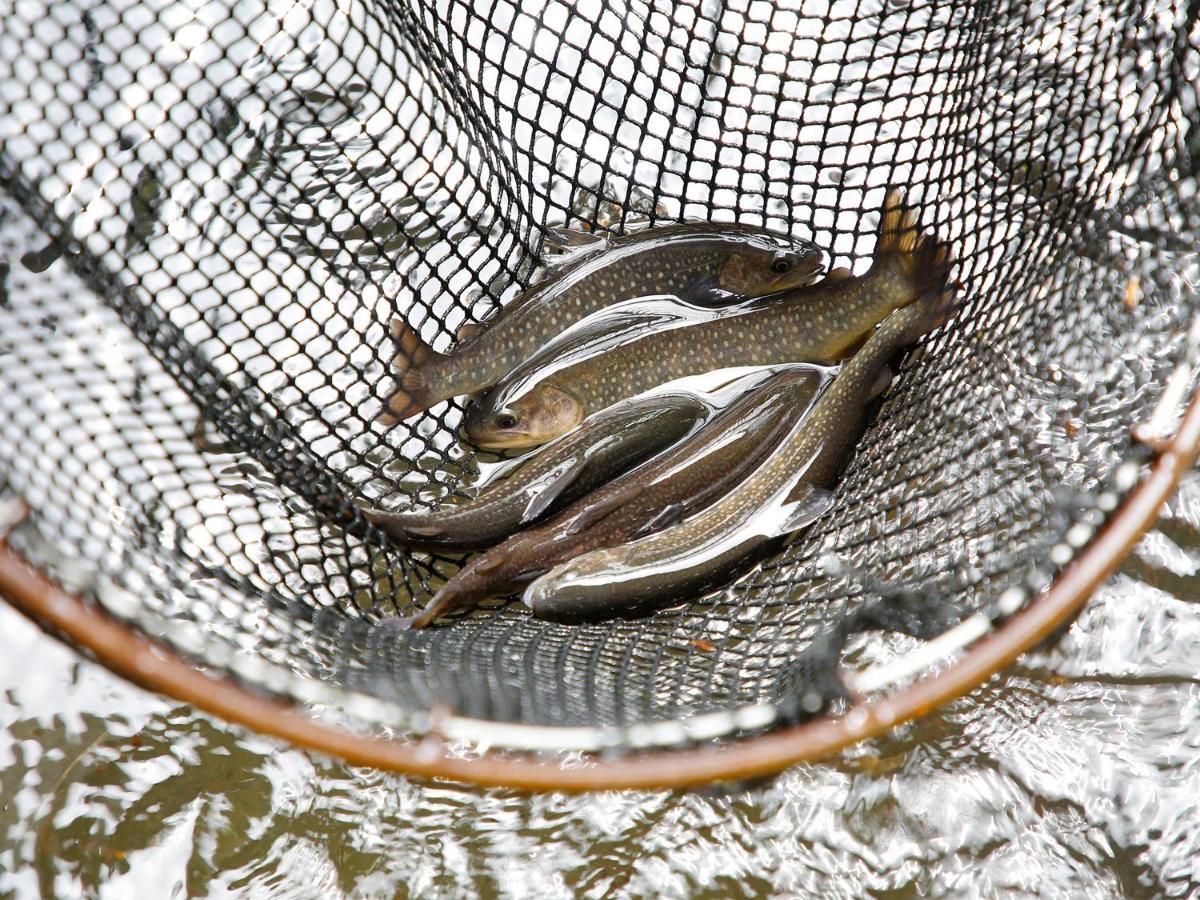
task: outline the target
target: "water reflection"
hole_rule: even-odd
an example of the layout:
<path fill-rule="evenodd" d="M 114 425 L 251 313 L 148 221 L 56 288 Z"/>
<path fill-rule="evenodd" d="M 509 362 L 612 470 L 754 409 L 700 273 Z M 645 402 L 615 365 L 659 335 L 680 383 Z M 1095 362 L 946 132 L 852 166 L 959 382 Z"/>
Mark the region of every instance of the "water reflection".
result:
<path fill-rule="evenodd" d="M 1027 255 L 1051 213 L 1119 200 L 1148 153 L 1141 137 L 1161 84 L 1133 62 L 1160 59 L 1169 30 L 1149 18 L 1131 32 L 1139 47 L 1103 78 L 1080 41 L 1113 36 L 1125 17 L 1069 2 L 1010 20 L 1012 53 L 989 52 L 973 8 L 844 2 L 804 17 L 777 3 L 629 6 L 590 21 L 586 4 L 548 3 L 540 19 L 487 3 L 486 33 L 512 37 L 502 73 L 464 34 L 439 34 L 438 67 L 463 66 L 498 134 L 528 137 L 501 152 L 487 134 L 468 133 L 441 82 L 407 66 L 393 34 L 354 4 L 236 4 L 245 32 L 207 42 L 187 3 L 118 0 L 82 16 L 87 66 L 63 76 L 109 87 L 122 101 L 71 105 L 72 129 L 42 118 L 56 104 L 27 104 L 34 120 L 5 133 L 17 155 L 73 161 L 43 187 L 49 199 L 78 198 L 77 234 L 99 258 L 145 281 L 159 310 L 227 374 L 243 377 L 286 412 L 324 461 L 374 500 L 395 487 L 426 502 L 444 497 L 474 463 L 454 454 L 453 413 L 381 448 L 366 407 L 385 373 L 384 330 L 398 294 L 438 315 L 443 342 L 473 302 L 477 313 L 519 282 L 531 225 L 570 214 L 602 226 L 709 215 L 799 227 L 850 263 L 870 252 L 872 223 L 854 217 L 897 158 L 915 158 L 903 178 L 939 187 L 929 211 L 955 227 L 981 328 L 1009 335 L 1021 324 L 999 314 L 1040 277 L 1059 279 L 1051 305 L 1019 304 L 1038 323 L 1026 332 L 1071 343 L 1061 354 L 1044 345 L 936 410 L 914 403 L 924 424 L 1003 414 L 1020 448 L 1047 452 L 1047 481 L 1077 488 L 1112 461 L 1097 457 L 1142 403 L 1170 323 L 1113 303 L 1110 322 L 1063 336 L 1051 326 L 1103 276 L 1061 267 L 997 287 L 1000 273 L 1038 268 Z M 718 796 L 645 793 L 573 798 L 423 785 L 310 757 L 143 694 L 61 649 L 0 606 L 0 690 L 0 893 L 28 896 L 203 894 L 510 895 L 996 894 L 1004 889 L 1095 897 L 1198 892 L 1196 571 L 1200 493 L 1193 481 L 1168 520 L 1058 646 L 952 708 L 830 765 L 798 768 L 762 790 Z M 260 467 L 234 459 L 218 477 L 187 448 L 188 496 L 155 508 L 80 555 L 141 578 L 160 577 L 141 531 L 177 551 L 171 576 L 194 588 L 208 566 L 249 573 L 263 584 L 332 605 L 379 562 L 275 487 Z M 83 371 L 84 350 L 102 355 L 105 392 L 71 407 L 85 422 L 112 423 L 115 402 L 171 415 L 155 433 L 182 441 L 199 413 L 125 346 L 100 343 L 116 326 L 62 301 L 37 313 L 0 294 L 52 370 Z M 983 458 L 974 482 L 955 466 L 912 476 L 971 526 L 904 557 L 917 563 L 1022 550 L 1030 498 L 1012 470 Z M 538 41 L 580 23 L 622 35 L 588 64 L 568 47 L 539 62 Z M 195 121 L 176 122 L 159 84 L 192 85 L 202 75 L 210 90 Z M 117 149 L 94 171 L 72 140 L 102 121 Z M 1117 238 L 1086 249 L 1096 263 L 1124 256 L 1150 287 L 1144 259 Z M 41 461 L 77 451 L 92 474 L 99 456 L 61 433 L 41 445 Z M 541 98 L 564 116 L 530 135 L 517 129 Z M 252 521 L 227 552 L 213 526 L 253 508 Z M 45 271 L 63 250 L 47 243 L 17 257 L 27 272 Z M 26 476 L 48 508 L 72 509 L 58 482 Z M 1093 398 L 1087 377 L 1112 360 L 1115 391 Z M 125 13 L 184 23 L 172 30 L 126 28 Z M 99 511 L 129 515 L 141 505 L 131 489 Z M 1048 40 L 1079 72 L 1028 54 Z M 35 469 L 25 446 L 4 453 L 17 476 Z M 162 612 L 164 622 L 205 607 L 185 595 Z M 251 608 L 243 639 L 269 626 L 270 611 Z M 311 641 L 289 634 L 270 643 L 300 655 Z M 479 209 L 464 173 L 475 170 L 488 202 Z M 1106 296 L 1124 296 L 1127 272 L 1114 270 Z M 35 367 L 9 367 L 17 397 Z M 136 64 L 113 66 L 111 49 L 139 51 Z M 113 247 L 99 223 L 119 221 L 129 216 Z M 1012 60 L 991 80 L 979 60 Z M 1063 170 L 1084 159 L 1086 178 L 1064 179 Z M 500 87 L 514 71 L 524 78 L 515 96 Z M 903 515 L 925 517 L 931 504 L 920 498 Z M 946 367 L 978 348 L 963 341 Z M 404 4 L 388 7 L 415 33 Z M 1082 103 L 1065 109 L 1057 84 Z M 45 56 L 70 56 L 67 38 Z M 1184 135 L 1194 169 L 1195 128 Z M 881 29 L 854 28 L 873 15 Z"/>

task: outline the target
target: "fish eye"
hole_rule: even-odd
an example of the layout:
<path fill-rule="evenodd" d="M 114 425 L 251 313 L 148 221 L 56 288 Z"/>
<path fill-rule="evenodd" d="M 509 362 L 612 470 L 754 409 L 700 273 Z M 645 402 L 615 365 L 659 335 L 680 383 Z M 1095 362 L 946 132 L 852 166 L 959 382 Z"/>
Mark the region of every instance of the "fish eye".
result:
<path fill-rule="evenodd" d="M 790 259 L 786 256 L 781 254 L 777 254 L 770 263 L 770 267 L 773 272 L 780 274 L 785 273 L 791 269 L 792 263 Z"/>
<path fill-rule="evenodd" d="M 514 428 L 517 424 L 517 418 L 510 413 L 505 412 L 497 415 L 495 419 L 495 423 L 498 428 L 507 430 Z"/>

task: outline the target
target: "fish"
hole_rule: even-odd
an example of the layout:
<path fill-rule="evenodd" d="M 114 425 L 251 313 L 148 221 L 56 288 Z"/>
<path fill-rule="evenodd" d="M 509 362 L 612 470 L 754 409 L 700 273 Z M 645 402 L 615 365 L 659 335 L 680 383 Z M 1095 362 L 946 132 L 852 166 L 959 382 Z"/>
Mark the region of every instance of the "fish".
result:
<path fill-rule="evenodd" d="M 887 363 L 896 352 L 939 323 L 949 313 L 951 293 L 943 291 L 893 312 L 850 359 L 844 362 L 832 382 L 759 469 L 722 498 L 682 522 L 636 540 L 578 555 L 556 566 L 529 584 L 521 597 L 536 617 L 571 624 L 621 616 L 638 616 L 687 599 L 726 580 L 738 568 L 770 548 L 775 540 L 809 525 L 832 508 L 834 496 L 830 489 L 863 430 L 868 401 L 885 387 L 890 373 Z"/>
<path fill-rule="evenodd" d="M 748 377 L 757 384 L 745 391 L 746 377 L 735 382 L 730 391 L 741 389 L 741 394 L 680 443 L 582 498 L 543 523 L 511 537 L 466 563 L 439 591 L 423 611 L 407 623 L 413 628 L 424 628 L 449 612 L 467 607 L 529 579 L 575 555 L 663 528 L 716 499 L 749 473 L 788 431 L 832 377 L 828 369 L 795 365 L 764 377 L 759 373 Z"/>
<path fill-rule="evenodd" d="M 589 413 L 672 380 L 732 366 L 767 365 L 794 362 L 832 365 L 849 356 L 890 312 L 909 304 L 945 280 L 947 263 L 940 243 L 920 233 L 915 213 L 906 206 L 902 191 L 893 189 L 885 197 L 876 252 L 869 271 L 856 278 L 840 268 L 818 283 L 794 289 L 768 302 L 750 303 L 728 315 L 675 328 L 638 332 L 632 340 L 578 361 L 540 360 L 541 372 L 519 367 L 469 408 L 463 425 L 467 438 L 479 448 L 523 448 L 547 441 L 572 428 Z"/>
<path fill-rule="evenodd" d="M 394 386 L 381 418 L 387 424 L 407 419 L 446 399 L 486 390 L 572 324 L 615 303 L 646 295 L 670 294 L 699 305 L 733 303 L 779 293 L 814 280 L 823 270 L 823 252 L 812 243 L 755 226 L 715 223 L 682 223 L 653 228 L 597 242 L 600 247 L 576 249 L 546 278 L 530 287 L 486 322 L 460 329 L 458 345 L 445 355 L 432 349 L 409 323 L 398 316 L 390 322 L 395 352 L 391 364 Z M 559 237 L 560 245 L 571 239 Z"/>
<path fill-rule="evenodd" d="M 701 396 L 688 392 L 664 392 L 630 400 L 601 411 L 577 429 L 547 445 L 516 468 L 508 477 L 483 489 L 475 498 L 452 507 L 430 511 L 389 511 L 368 507 L 362 508 L 363 516 L 404 546 L 427 551 L 469 550 L 492 545 L 544 515 L 556 505 L 564 505 L 680 440 L 708 418 L 714 410 Z"/>

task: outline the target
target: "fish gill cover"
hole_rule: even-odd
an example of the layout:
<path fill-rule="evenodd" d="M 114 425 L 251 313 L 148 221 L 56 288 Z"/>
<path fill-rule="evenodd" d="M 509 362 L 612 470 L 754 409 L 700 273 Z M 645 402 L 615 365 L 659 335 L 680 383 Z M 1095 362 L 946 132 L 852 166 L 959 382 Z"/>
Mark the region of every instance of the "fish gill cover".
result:
<path fill-rule="evenodd" d="M 420 729 L 423 712 L 442 703 L 467 716 L 546 724 L 634 724 L 835 690 L 828 636 L 872 622 L 918 635 L 937 633 L 1013 588 L 1040 588 L 1068 560 L 1054 551 L 1071 525 L 1097 526 L 1096 493 L 1141 452 L 1128 430 L 1155 406 L 1197 310 L 1200 31 L 1195 3 L 691 2 L 177 2 L 173 0 L 24 0 L 0 4 L 0 481 L 33 509 L 15 541 L 48 572 L 152 637 L 255 686 Z M 462 405 L 451 402 L 393 426 L 378 420 L 391 388 L 389 322 L 399 315 L 435 350 L 537 279 L 552 225 L 622 232 L 654 223 L 709 219 L 767 226 L 825 247 L 832 265 L 867 268 L 887 187 L 904 187 L 923 224 L 955 248 L 962 311 L 910 356 L 850 463 L 831 514 L 731 587 L 639 620 L 573 627 L 535 620 L 520 603 L 477 611 L 447 627 L 400 633 L 382 619 L 415 612 L 459 562 L 407 553 L 355 512 L 360 504 L 398 508 L 466 495 L 492 463 L 458 442 Z M 857 659 L 885 659 L 910 638 L 855 639 Z"/>

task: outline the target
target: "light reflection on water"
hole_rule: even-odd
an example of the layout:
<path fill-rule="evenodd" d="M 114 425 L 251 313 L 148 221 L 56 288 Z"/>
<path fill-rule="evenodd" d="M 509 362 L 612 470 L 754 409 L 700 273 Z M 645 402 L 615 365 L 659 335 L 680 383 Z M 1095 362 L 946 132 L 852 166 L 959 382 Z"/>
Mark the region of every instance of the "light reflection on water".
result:
<path fill-rule="evenodd" d="M 0 682 L 8 704 L 0 709 L 0 895 L 159 897 L 175 889 L 189 896 L 597 896 L 914 895 L 988 896 L 1004 889 L 1038 896 L 1196 896 L 1200 884 L 1200 610 L 1194 603 L 1200 560 L 1200 472 L 1196 472 L 1120 574 L 1098 594 L 1059 644 L 1025 657 L 1013 671 L 939 713 L 829 764 L 795 768 L 767 786 L 730 794 L 634 792 L 571 797 L 427 784 L 326 760 L 226 725 L 130 686 L 44 636 L 6 607 L 0 607 L 4 648 Z"/>
<path fill-rule="evenodd" d="M 203 717 L 129 686 L 58 646 L 0 605 L 0 682 L 9 705 L 0 706 L 0 894 L 156 896 L 171 892 L 211 896 L 574 895 L 939 894 L 994 894 L 1000 889 L 1094 897 L 1198 893 L 1197 673 L 1200 621 L 1192 602 L 1200 541 L 1200 482 L 1194 480 L 1171 518 L 1059 645 L 950 709 L 834 764 L 795 769 L 765 789 L 719 796 L 648 793 L 534 797 L 411 781 L 319 759 Z M 265 302 L 280 321 L 322 322 L 321 334 L 268 321 L 254 332 L 263 347 L 294 337 L 312 357 L 333 359 L 334 339 L 352 364 L 305 381 L 299 351 L 277 372 L 259 370 L 263 356 L 215 355 L 223 371 L 251 376 L 314 440 L 338 434 L 367 455 L 379 445 L 365 414 L 357 420 L 342 403 L 321 403 L 331 388 L 357 399 L 383 376 L 378 349 L 400 282 L 421 285 L 418 300 L 447 318 L 455 290 L 471 279 L 511 291 L 515 236 L 463 195 L 407 169 L 403 138 L 372 112 L 401 97 L 435 103 L 418 71 L 387 71 L 389 35 L 370 33 L 356 66 L 346 63 L 327 35 L 359 6 L 260 4 L 287 13 L 284 22 L 244 2 L 237 9 L 255 28 L 206 65 L 205 82 L 227 86 L 203 109 L 215 135 L 201 150 L 229 184 L 196 204 L 183 173 L 142 131 L 122 178 L 143 200 L 125 237 L 132 271 L 151 257 L 183 258 L 201 274 L 223 254 L 261 276 L 280 271 L 261 292 L 222 293 L 218 276 L 204 292 L 157 291 L 164 313 L 203 312 L 188 337 L 226 347 L 239 335 L 247 310 Z M 590 123 L 568 116 L 557 142 L 543 135 L 515 157 L 533 188 L 526 216 L 541 221 L 551 206 L 606 225 L 631 217 L 741 216 L 778 225 L 795 222 L 849 262 L 871 251 L 832 210 L 863 205 L 894 149 L 923 140 L 910 119 L 873 115 L 853 147 L 826 141 L 829 123 L 841 123 L 885 83 L 938 99 L 936 75 L 896 73 L 870 37 L 848 35 L 850 17 L 866 17 L 869 4 L 837 3 L 822 20 L 830 38 L 790 62 L 788 86 L 819 82 L 800 96 L 776 89 L 757 47 L 729 40 L 762 12 L 780 33 L 795 32 L 797 16 L 758 0 L 714 25 L 716 3 L 694 24 L 651 12 L 644 31 L 628 34 L 602 71 L 558 53 L 552 67 L 533 68 L 516 109 L 540 88 L 556 99 L 576 82 L 605 100 Z M 380 475 L 426 501 L 443 497 L 470 460 L 438 461 L 453 445 L 450 429 L 426 428 Z M 690 52 L 674 131 L 655 157 L 653 115 L 669 93 L 632 82 L 644 52 L 668 58 Z M 279 243 L 260 253 L 229 224 L 261 216 L 279 230 Z M 436 159 L 476 160 L 472 137 L 453 127 L 438 139 Z M 615 113 L 639 94 L 651 97 L 645 129 L 619 128 Z M 995 243 L 969 215 L 956 224 L 966 251 Z M 737 118 L 760 99 L 773 123 L 770 140 Z M 1081 142 L 1071 150 L 1117 184 L 1104 150 Z M 721 133 L 747 130 L 747 143 L 732 162 L 716 152 Z M 466 262 L 428 250 L 439 229 L 461 243 Z M 837 89 L 811 76 L 822 59 L 846 65 Z M 675 163 L 708 158 L 716 163 L 685 187 Z M 516 21 L 511 37 L 527 48 L 539 39 L 534 18 Z M 977 151 L 999 163 L 1015 153 L 984 134 Z M 1103 91 L 1134 94 L 1133 72 L 1104 81 Z M 119 112 L 135 127 L 154 110 L 148 99 Z M 115 188 L 89 202 L 95 216 L 123 200 Z M 676 197 L 660 206 L 644 187 L 661 178 Z M 300 551 L 278 538 L 262 546 L 277 557 Z M 158 125 L 158 144 L 179 147 L 170 122 Z M 766 159 L 765 179 L 743 163 L 755 153 Z M 260 481 L 252 470 L 226 472 L 227 482 Z M 752 103 L 722 103 L 732 90 L 750 91 Z M 906 20 L 907 35 L 924 42 L 920 18 Z M 548 3 L 541 21 L 566 14 L 566 4 Z M 133 81 L 156 77 L 150 66 L 129 69 Z M 189 251 L 172 257 L 163 244 L 185 241 Z M 344 452 L 327 460 L 338 471 L 353 462 Z M 968 114 L 949 131 L 974 135 Z M 132 1 L 107 5 L 113 19 Z"/>

